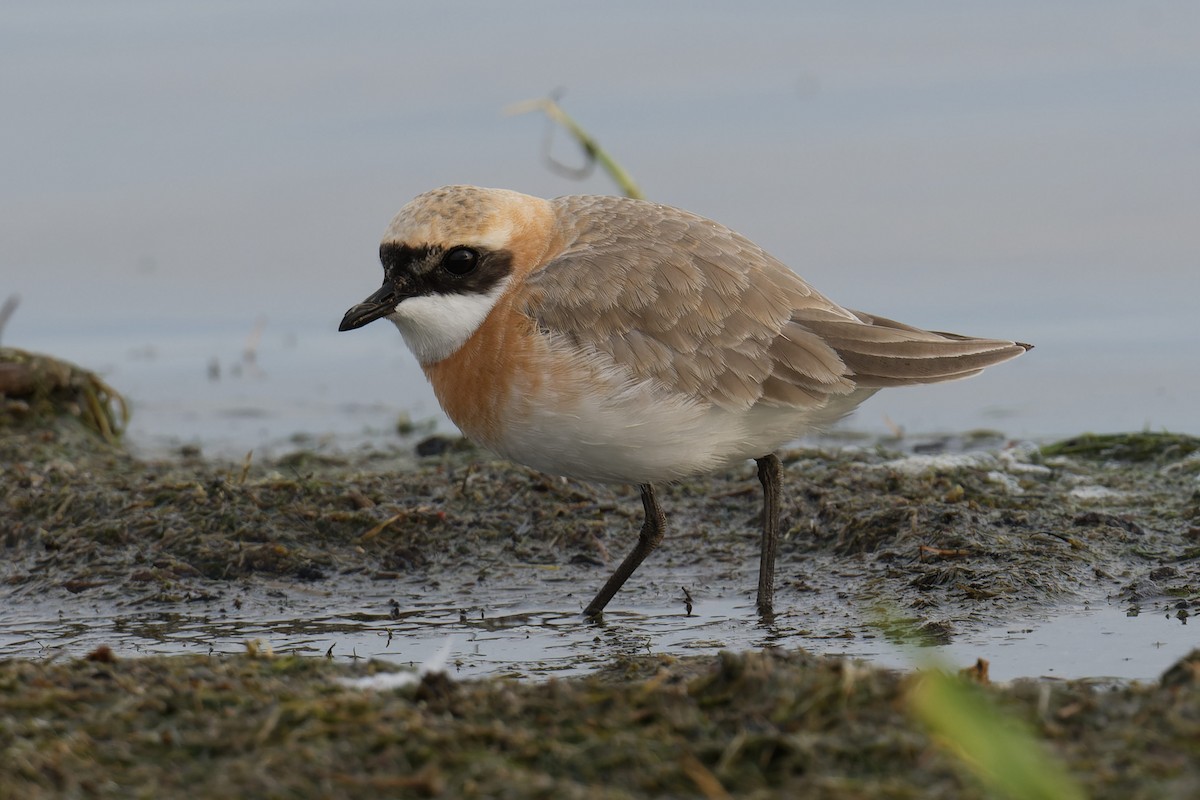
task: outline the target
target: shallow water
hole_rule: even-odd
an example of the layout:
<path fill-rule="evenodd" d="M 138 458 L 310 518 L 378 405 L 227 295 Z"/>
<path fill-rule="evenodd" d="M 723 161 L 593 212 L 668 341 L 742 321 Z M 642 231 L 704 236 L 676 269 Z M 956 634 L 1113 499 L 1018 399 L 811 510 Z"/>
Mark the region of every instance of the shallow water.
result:
<path fill-rule="evenodd" d="M 132 414 L 127 442 L 134 451 L 145 456 L 167 455 L 186 445 L 200 448 L 205 455 L 238 460 L 252 449 L 258 459 L 275 457 L 297 449 L 352 450 L 367 443 L 382 447 L 401 443 L 395 432 L 401 418 L 423 431 L 457 432 L 442 413 L 423 374 L 395 330 L 386 323 L 356 339 L 330 331 L 298 333 L 298 327 L 266 328 L 250 359 L 245 358 L 244 335 L 210 331 L 186 337 L 162 330 L 152 347 L 135 331 L 94 337 L 53 337 L 47 351 L 97 370 L 129 400 Z M 1047 441 L 1084 432 L 1112 432 L 1148 429 L 1198 433 L 1192 398 L 1200 393 L 1200 371 L 1177 370 L 1178 352 L 1146 339 L 1123 358 L 1111 361 L 1106 352 L 1075 345 L 1065 349 L 1041 348 L 966 381 L 881 391 L 835 428 L 835 433 L 890 435 L 902 430 L 912 438 L 990 428 L 1015 439 Z"/>
<path fill-rule="evenodd" d="M 683 656 L 768 647 L 803 648 L 814 653 L 864 659 L 883 666 L 911 668 L 938 662 L 961 668 L 987 658 L 993 681 L 1027 677 L 1153 680 L 1200 641 L 1192 627 L 1165 610 L 1145 610 L 1135 616 L 1117 605 L 1104 602 L 1061 609 L 1054 617 L 1014 620 L 1001 626 L 958 634 L 950 645 L 918 646 L 901 642 L 847 614 L 844 619 L 800 605 L 783 608 L 772 625 L 760 624 L 751 602 L 738 598 L 707 598 L 695 602 L 689 614 L 682 599 L 673 606 L 615 607 L 599 624 L 584 621 L 578 611 L 527 606 L 515 591 L 482 609 L 420 597 L 421 592 L 383 594 L 369 584 L 356 593 L 342 586 L 304 591 L 290 585 L 233 593 L 237 598 L 179 604 L 168 609 L 132 610 L 93 605 L 83 618 L 78 607 L 47 615 L 52 606 L 14 607 L 0 621 L 0 651 L 8 657 L 78 657 L 103 644 L 124 657 L 154 654 L 233 654 L 245 652 L 248 640 L 275 652 L 349 659 L 374 659 L 415 667 L 434 658 L 449 643 L 449 670 L 458 677 L 516 676 L 536 679 L 585 673 L 622 655 L 661 653 Z"/>

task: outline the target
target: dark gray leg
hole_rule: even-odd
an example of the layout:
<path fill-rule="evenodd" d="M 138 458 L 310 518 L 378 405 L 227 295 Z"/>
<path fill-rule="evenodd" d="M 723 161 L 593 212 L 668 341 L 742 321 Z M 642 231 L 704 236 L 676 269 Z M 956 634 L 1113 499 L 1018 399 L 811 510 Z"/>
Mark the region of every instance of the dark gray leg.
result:
<path fill-rule="evenodd" d="M 656 499 L 653 488 L 650 484 L 641 484 L 640 488 L 645 514 L 645 520 L 640 532 L 638 541 L 635 547 L 623 561 L 584 611 L 584 616 L 591 618 L 599 616 L 608 603 L 647 556 L 651 552 L 660 544 L 665 533 L 666 519 Z"/>
<path fill-rule="evenodd" d="M 780 519 L 779 493 L 782 469 L 780 460 L 775 453 L 756 459 L 759 479 L 762 485 L 764 497 L 760 566 L 757 599 L 757 608 L 761 617 L 768 618 L 773 615 L 773 602 L 775 561 L 778 544 Z"/>

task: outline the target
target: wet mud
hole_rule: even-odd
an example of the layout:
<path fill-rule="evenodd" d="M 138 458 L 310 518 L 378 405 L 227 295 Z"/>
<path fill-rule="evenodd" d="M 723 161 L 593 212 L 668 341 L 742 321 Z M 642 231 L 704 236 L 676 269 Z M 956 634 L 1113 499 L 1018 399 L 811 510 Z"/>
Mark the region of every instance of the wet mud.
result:
<path fill-rule="evenodd" d="M 348 452 L 298 452 L 272 462 L 212 463 L 193 451 L 171 459 L 137 460 L 78 411 L 40 413 L 10 400 L 0 433 L 0 603 L 6 611 L 0 634 L 0 784 L 23 796 L 238 795 L 603 797 L 686 796 L 972 797 L 986 790 L 904 707 L 913 674 L 810 654 L 830 642 L 948 645 L 1020 619 L 1046 619 L 1092 605 L 1169 620 L 1185 642 L 1200 608 L 1200 452 L 1196 438 L 1150 433 L 1074 439 L 1037 448 L 985 432 L 942 440 L 832 444 L 786 451 L 776 621 L 763 625 L 753 615 L 760 495 L 752 467 L 661 488 L 671 532 L 594 626 L 578 613 L 634 541 L 642 509 L 635 490 L 550 479 L 449 439 Z M 1045 744 L 1093 796 L 1194 796 L 1200 789 L 1200 691 L 1190 646 L 1179 651 L 1173 669 L 1135 683 L 1020 681 L 989 691 Z M 446 670 L 403 690 L 364 695 L 334 680 L 420 663 L 457 636 Z"/>

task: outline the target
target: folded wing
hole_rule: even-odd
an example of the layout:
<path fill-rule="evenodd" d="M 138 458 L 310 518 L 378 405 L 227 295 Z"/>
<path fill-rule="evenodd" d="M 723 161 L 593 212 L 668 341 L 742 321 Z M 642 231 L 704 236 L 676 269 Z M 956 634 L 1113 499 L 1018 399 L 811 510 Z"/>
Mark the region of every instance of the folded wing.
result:
<path fill-rule="evenodd" d="M 656 380 L 666 392 L 681 393 L 734 411 L 759 404 L 818 410 L 836 398 L 867 396 L 877 388 L 944 381 L 967 377 L 1025 351 L 1029 345 L 922 330 L 884 318 L 845 309 L 817 292 L 795 273 L 746 238 L 717 223 L 675 208 L 615 197 L 565 197 L 554 201 L 565 241 L 561 252 L 527 277 L 519 302 L 546 335 L 564 337 L 586 354 L 609 359 L 628 371 L 632 381 Z"/>

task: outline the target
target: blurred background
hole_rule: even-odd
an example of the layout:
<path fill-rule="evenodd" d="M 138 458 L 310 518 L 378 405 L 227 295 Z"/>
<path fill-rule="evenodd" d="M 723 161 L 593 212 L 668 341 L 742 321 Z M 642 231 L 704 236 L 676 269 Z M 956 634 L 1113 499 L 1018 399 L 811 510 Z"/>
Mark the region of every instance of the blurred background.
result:
<path fill-rule="evenodd" d="M 618 191 L 603 173 L 575 181 L 546 168 L 544 117 L 504 115 L 506 106 L 561 90 L 561 102 L 635 177 L 649 197 L 717 219 L 756 240 L 841 304 L 936 329 L 1033 341 L 1038 349 L 968 382 L 880 393 L 845 424 L 859 431 L 939 432 L 985 427 L 1028 438 L 1149 428 L 1200 434 L 1200 315 L 1200 5 L 1191 2 L 831 3 L 610 2 L 602 4 L 492 3 L 142 2 L 12 2 L 0 8 L 0 299 L 19 294 L 21 303 L 3 330 L 3 344 L 58 355 L 99 371 L 132 402 L 132 444 L 148 453 L 194 442 L 210 454 L 269 453 L 300 444 L 386 439 L 400 413 L 451 431 L 398 333 L 388 324 L 337 334 L 342 313 L 378 287 L 377 241 L 392 214 L 413 195 L 448 182 L 504 187 L 544 196 Z M 561 162 L 582 165 L 579 149 L 560 131 L 550 149 Z"/>

